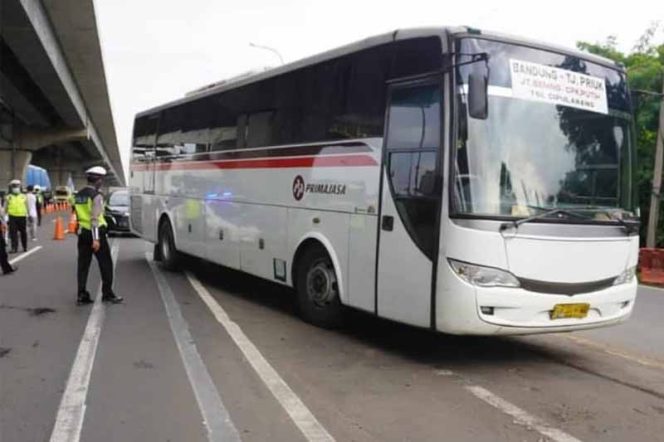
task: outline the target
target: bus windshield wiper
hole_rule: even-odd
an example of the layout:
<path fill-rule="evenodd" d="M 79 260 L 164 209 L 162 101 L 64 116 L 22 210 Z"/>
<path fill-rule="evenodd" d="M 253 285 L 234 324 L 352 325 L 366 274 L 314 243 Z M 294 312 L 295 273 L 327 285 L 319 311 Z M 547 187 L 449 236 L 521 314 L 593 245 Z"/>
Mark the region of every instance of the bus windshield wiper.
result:
<path fill-rule="evenodd" d="M 545 210 L 541 213 L 537 214 L 528 217 L 506 222 L 501 224 L 499 230 L 501 232 L 506 230 L 512 227 L 516 229 L 521 225 L 538 219 L 545 218 L 552 215 L 565 215 L 569 217 L 584 219 L 588 220 L 590 217 L 564 209 L 560 208 L 547 209 L 543 207 L 535 206 L 527 206 L 530 208 L 541 210 Z"/>
<path fill-rule="evenodd" d="M 640 223 L 638 220 L 630 222 L 626 221 L 620 217 L 616 216 L 615 213 L 605 208 L 594 206 L 587 206 L 582 209 L 587 210 L 606 215 L 609 219 L 611 221 L 617 222 L 620 226 L 624 228 L 626 233 L 629 235 L 636 233 L 638 233 L 640 227 Z"/>

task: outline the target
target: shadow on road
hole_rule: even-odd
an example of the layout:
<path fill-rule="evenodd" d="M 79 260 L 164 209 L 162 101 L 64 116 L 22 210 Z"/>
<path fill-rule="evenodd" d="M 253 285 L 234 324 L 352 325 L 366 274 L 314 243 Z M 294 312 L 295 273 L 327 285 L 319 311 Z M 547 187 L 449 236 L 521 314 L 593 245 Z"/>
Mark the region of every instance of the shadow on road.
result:
<path fill-rule="evenodd" d="M 547 347 L 512 338 L 504 337 L 453 336 L 414 327 L 379 318 L 370 314 L 349 309 L 345 326 L 334 331 L 339 335 L 371 347 L 417 362 L 445 368 L 461 368 L 465 366 L 486 365 L 504 365 L 507 361 L 523 363 L 541 361 L 548 359 L 563 359 L 568 356 L 563 349 L 553 351 Z M 290 316 L 299 321 L 294 304 L 294 293 L 292 289 L 237 271 L 187 257 L 182 264 L 184 268 L 194 273 L 207 285 L 227 294 L 272 310 L 277 314 Z M 312 326 L 302 322 L 301 327 L 306 328 Z"/>

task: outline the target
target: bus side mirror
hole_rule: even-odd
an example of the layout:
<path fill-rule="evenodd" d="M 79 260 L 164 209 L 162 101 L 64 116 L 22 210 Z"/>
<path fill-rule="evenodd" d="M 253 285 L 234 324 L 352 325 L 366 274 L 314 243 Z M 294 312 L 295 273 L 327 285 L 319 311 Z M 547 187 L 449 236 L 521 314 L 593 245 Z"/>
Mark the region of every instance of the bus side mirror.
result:
<path fill-rule="evenodd" d="M 468 111 L 471 118 L 485 120 L 488 118 L 488 76 L 475 73 L 471 73 L 469 76 L 468 85 Z"/>

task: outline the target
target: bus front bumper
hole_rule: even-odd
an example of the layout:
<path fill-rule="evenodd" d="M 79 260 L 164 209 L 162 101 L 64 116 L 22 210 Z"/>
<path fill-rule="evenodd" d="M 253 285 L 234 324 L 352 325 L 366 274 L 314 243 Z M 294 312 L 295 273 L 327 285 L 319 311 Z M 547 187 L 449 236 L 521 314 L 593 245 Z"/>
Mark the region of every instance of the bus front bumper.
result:
<path fill-rule="evenodd" d="M 630 317 L 634 306 L 638 284 L 636 279 L 629 283 L 613 286 L 603 290 L 571 296 L 531 292 L 518 288 L 486 288 L 473 286 L 462 280 L 450 271 L 447 280 L 449 284 L 437 293 L 436 326 L 439 331 L 454 334 L 505 335 L 563 332 L 609 326 L 625 321 Z M 563 304 L 590 304 L 586 317 L 576 318 L 552 319 L 551 314 L 555 306 Z"/>

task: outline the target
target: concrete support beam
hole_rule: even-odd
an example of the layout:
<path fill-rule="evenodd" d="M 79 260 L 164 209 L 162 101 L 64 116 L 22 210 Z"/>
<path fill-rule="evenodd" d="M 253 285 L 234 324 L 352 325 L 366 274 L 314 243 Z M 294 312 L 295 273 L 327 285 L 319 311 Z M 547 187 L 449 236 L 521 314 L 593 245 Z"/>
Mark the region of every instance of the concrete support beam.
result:
<path fill-rule="evenodd" d="M 11 180 L 16 179 L 24 180 L 27 170 L 27 168 L 32 158 L 32 152 L 25 150 L 0 150 L 0 188 L 4 188 Z"/>
<path fill-rule="evenodd" d="M 88 139 L 88 131 L 84 129 L 78 129 L 61 128 L 41 131 L 17 132 L 16 144 L 20 149 L 33 151 L 48 146 L 73 141 L 79 141 Z"/>

